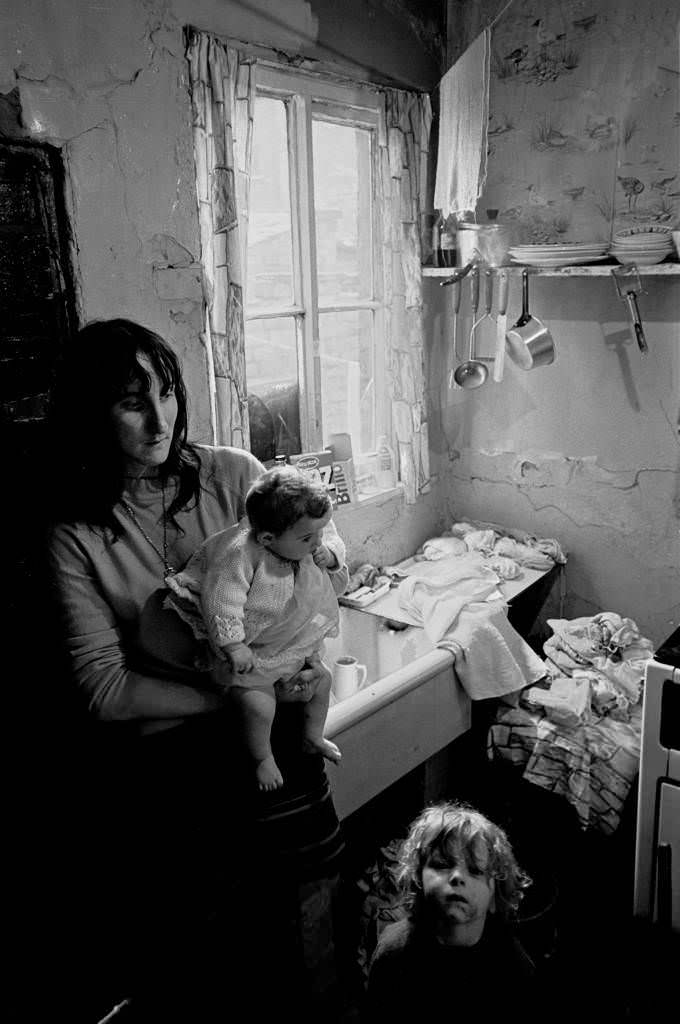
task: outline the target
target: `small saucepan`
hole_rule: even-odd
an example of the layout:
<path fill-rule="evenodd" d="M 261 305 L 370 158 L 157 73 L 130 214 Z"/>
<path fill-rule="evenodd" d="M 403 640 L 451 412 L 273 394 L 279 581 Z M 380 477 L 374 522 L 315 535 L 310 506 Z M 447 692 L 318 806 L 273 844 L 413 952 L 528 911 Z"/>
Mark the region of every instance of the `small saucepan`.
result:
<path fill-rule="evenodd" d="M 528 304 L 528 271 L 525 267 L 522 272 L 522 312 L 516 323 L 506 333 L 506 350 L 512 360 L 524 370 L 551 364 L 555 361 L 555 346 L 550 331 L 540 320 L 529 313 Z"/>

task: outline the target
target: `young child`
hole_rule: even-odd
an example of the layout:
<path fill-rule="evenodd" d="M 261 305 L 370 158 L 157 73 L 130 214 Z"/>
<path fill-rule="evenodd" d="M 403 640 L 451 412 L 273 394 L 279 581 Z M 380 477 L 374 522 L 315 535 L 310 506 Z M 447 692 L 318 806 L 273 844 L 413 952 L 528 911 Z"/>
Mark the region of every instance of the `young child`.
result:
<path fill-rule="evenodd" d="M 384 927 L 369 967 L 364 1020 L 373 1024 L 427 1019 L 430 1013 L 457 1020 L 513 1019 L 513 1001 L 522 1006 L 522 985 L 534 976 L 534 965 L 508 927 L 530 880 L 519 867 L 504 831 L 478 812 L 458 803 L 441 803 L 426 808 L 412 824 L 400 852 L 398 878 L 405 897 L 405 917 Z"/>
<path fill-rule="evenodd" d="M 188 621 L 198 636 L 208 640 L 214 656 L 231 664 L 233 675 L 228 689 L 242 711 L 247 746 L 255 761 L 257 783 L 262 791 L 281 787 L 283 779 L 272 752 L 270 737 L 276 702 L 274 683 L 290 679 L 305 665 L 321 658 L 324 636 L 337 635 L 339 616 L 337 596 L 345 590 L 348 580 L 344 546 L 331 519 L 332 505 L 324 486 L 303 476 L 293 467 L 276 467 L 259 476 L 246 495 L 246 519 L 208 539 L 190 560 L 184 571 L 168 579 L 170 605 Z M 323 735 L 330 697 L 330 681 L 323 681 L 312 692 L 299 695 L 305 702 L 304 744 L 336 763 L 341 758 L 340 749 Z"/>

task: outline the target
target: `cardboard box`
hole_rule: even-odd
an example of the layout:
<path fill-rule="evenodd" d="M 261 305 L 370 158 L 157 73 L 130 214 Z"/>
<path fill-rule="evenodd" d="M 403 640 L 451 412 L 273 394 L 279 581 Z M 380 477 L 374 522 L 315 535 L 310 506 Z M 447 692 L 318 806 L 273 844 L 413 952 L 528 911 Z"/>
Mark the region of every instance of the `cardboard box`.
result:
<path fill-rule="evenodd" d="M 323 483 L 327 490 L 334 506 L 337 504 L 336 488 L 333 482 L 333 459 L 331 451 L 325 450 L 320 452 L 296 454 L 289 457 L 290 464 L 311 479 Z"/>

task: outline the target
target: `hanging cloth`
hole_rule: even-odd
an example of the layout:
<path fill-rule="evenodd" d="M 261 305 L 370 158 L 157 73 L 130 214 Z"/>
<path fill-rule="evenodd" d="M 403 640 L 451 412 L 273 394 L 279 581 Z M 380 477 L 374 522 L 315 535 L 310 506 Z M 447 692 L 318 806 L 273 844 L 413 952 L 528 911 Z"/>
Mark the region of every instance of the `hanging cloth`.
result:
<path fill-rule="evenodd" d="M 475 40 L 444 76 L 440 83 L 440 107 L 438 152 L 434 204 L 444 217 L 475 211 L 477 202 L 485 183 L 487 170 L 487 137 L 489 106 L 490 48 L 490 29 L 486 28 Z"/>

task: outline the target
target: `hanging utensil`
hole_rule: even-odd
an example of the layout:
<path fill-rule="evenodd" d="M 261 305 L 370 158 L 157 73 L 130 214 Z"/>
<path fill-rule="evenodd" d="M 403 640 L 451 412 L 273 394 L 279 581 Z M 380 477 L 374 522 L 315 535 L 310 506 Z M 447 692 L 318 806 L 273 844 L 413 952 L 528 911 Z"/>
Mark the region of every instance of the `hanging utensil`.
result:
<path fill-rule="evenodd" d="M 493 372 L 493 380 L 501 383 L 503 375 L 505 355 L 507 320 L 507 309 L 509 278 L 507 269 L 501 268 L 498 273 L 499 278 L 498 299 L 498 305 L 496 321 L 496 345 Z"/>
<path fill-rule="evenodd" d="M 618 295 L 621 300 L 627 302 L 636 341 L 640 351 L 643 355 L 648 352 L 648 347 L 644 333 L 637 303 L 637 296 L 642 290 L 639 273 L 636 265 L 632 264 L 611 269 Z M 635 278 L 631 284 L 630 278 Z"/>
<path fill-rule="evenodd" d="M 454 374 L 455 366 L 459 363 L 460 359 L 457 349 L 457 327 L 461 296 L 461 287 L 460 280 L 453 282 L 452 304 L 453 320 L 453 343 L 454 363 L 449 374 L 448 387 L 456 389 L 459 387 L 454 378 Z"/>
<path fill-rule="evenodd" d="M 474 358 L 474 333 L 479 322 L 476 317 L 479 301 L 479 268 L 475 265 L 470 274 L 471 286 L 471 301 L 472 323 L 469 340 L 469 349 L 468 360 L 457 367 L 454 373 L 454 380 L 461 388 L 473 389 L 482 385 L 485 381 L 488 374 L 487 366 Z"/>
<path fill-rule="evenodd" d="M 461 280 L 471 272 L 476 265 L 472 260 L 460 269 L 455 270 L 453 274 L 440 282 L 440 287 L 451 285 Z"/>
<path fill-rule="evenodd" d="M 528 370 L 553 363 L 555 358 L 555 347 L 550 331 L 540 320 L 529 313 L 528 304 L 528 271 L 525 267 L 522 272 L 522 312 L 516 323 L 506 334 L 506 347 L 511 359 L 524 370 Z"/>

